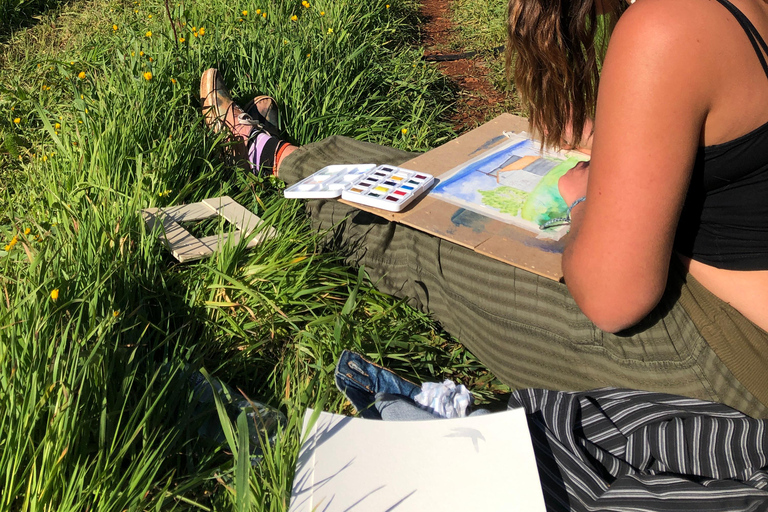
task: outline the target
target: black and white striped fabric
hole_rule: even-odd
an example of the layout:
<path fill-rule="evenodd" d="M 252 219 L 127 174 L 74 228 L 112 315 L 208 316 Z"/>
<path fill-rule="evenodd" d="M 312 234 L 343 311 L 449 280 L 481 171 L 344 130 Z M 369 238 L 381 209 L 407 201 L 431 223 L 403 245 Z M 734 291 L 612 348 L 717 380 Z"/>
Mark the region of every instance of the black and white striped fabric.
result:
<path fill-rule="evenodd" d="M 745 511 L 768 510 L 768 437 L 766 433 L 766 421 L 753 419 L 724 405 L 672 395 L 639 391 L 608 388 L 584 392 L 559 392 L 536 389 L 515 391 L 510 400 L 510 408 L 524 407 L 527 413 L 543 489 L 548 510 L 601 511 Z"/>

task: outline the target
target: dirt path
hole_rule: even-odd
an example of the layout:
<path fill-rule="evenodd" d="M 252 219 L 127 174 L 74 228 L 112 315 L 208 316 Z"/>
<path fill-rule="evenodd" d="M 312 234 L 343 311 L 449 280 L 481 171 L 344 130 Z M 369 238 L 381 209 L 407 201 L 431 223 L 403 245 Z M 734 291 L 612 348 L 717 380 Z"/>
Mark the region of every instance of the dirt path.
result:
<path fill-rule="evenodd" d="M 473 128 L 499 113 L 499 106 L 505 104 L 506 96 L 492 85 L 488 79 L 488 68 L 481 54 L 455 60 L 437 62 L 438 68 L 455 83 L 459 91 L 456 110 L 451 118 L 455 130 L 460 133 Z M 425 58 L 463 53 L 463 50 L 451 49 L 452 26 L 449 8 L 451 0 L 422 0 L 421 13 L 424 19 L 422 42 L 425 48 Z"/>

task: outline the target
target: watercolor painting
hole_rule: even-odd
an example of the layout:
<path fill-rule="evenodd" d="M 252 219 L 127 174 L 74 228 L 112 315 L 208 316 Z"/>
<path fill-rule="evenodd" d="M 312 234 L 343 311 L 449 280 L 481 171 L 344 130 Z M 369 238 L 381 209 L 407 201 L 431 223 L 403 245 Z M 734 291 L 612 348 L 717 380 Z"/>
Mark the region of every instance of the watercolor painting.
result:
<path fill-rule="evenodd" d="M 558 192 L 557 183 L 560 177 L 579 162 L 588 158 L 584 155 L 541 150 L 540 142 L 530 139 L 524 134 L 515 134 L 506 142 L 457 167 L 441 178 L 440 183 L 431 191 L 430 195 L 470 211 L 526 229 L 547 238 L 558 239 L 567 232 L 567 227 L 559 227 L 542 230 L 540 226 L 551 219 L 565 216 L 567 206 Z"/>

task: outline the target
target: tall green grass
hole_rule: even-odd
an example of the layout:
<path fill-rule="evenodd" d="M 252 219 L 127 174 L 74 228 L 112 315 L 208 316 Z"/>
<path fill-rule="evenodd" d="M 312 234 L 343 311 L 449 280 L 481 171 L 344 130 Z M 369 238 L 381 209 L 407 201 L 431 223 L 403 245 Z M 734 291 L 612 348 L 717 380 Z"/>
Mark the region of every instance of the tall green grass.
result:
<path fill-rule="evenodd" d="M 286 510 L 305 407 L 351 412 L 332 387 L 333 364 L 343 348 L 354 348 L 414 379 L 452 377 L 471 383 L 487 399 L 500 388 L 490 374 L 424 316 L 400 301 L 378 293 L 362 272 L 349 268 L 338 253 L 325 250 L 322 235 L 310 231 L 300 203 L 281 198 L 280 184 L 227 166 L 219 156 L 223 142 L 206 131 L 198 108 L 198 79 L 206 67 L 220 67 L 238 100 L 260 93 L 272 94 L 281 105 L 281 125 L 296 143 L 307 143 L 335 133 L 414 150 L 427 149 L 452 136 L 441 117 L 451 100 L 440 74 L 422 62 L 408 40 L 415 6 L 408 2 L 368 3 L 327 0 L 312 3 L 211 0 L 169 3 L 170 20 L 164 3 L 94 0 L 51 16 L 53 21 L 15 34 L 0 56 L 0 361 L 0 510 L 133 510 L 187 508 L 203 510 Z M 137 215 L 141 208 L 188 203 L 227 193 L 276 228 L 278 236 L 248 251 L 243 244 L 228 246 L 210 260 L 184 265 L 176 263 Z M 244 417 L 221 423 L 228 442 L 216 444 L 198 434 L 205 417 L 189 383 L 189 374 L 200 368 L 286 413 L 289 423 L 257 468 L 249 466 L 244 448 Z"/>
<path fill-rule="evenodd" d="M 0 42 L 8 38 L 13 32 L 34 24 L 46 18 L 47 18 L 47 11 L 57 8 L 65 3 L 63 0 L 0 0 Z"/>

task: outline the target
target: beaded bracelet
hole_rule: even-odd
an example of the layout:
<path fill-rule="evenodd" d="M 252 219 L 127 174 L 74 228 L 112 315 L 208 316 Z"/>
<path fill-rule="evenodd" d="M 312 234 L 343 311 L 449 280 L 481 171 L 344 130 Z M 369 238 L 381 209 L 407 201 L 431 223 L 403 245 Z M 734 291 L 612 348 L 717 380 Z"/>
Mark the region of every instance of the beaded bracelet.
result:
<path fill-rule="evenodd" d="M 571 212 L 574 207 L 586 200 L 586 196 L 582 196 L 574 201 L 567 209 L 565 217 L 551 219 L 548 221 L 540 225 L 540 229 L 547 229 L 547 228 L 571 224 Z"/>

